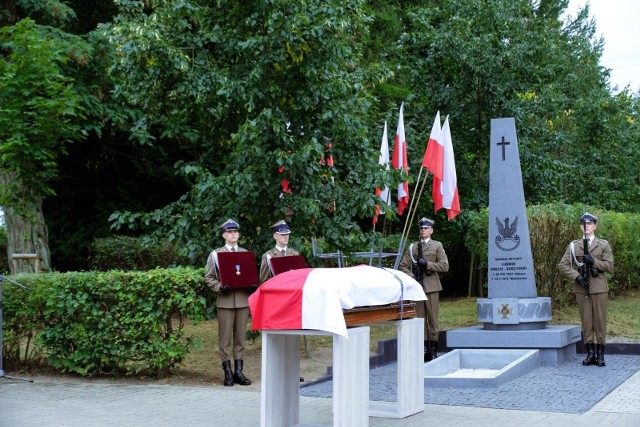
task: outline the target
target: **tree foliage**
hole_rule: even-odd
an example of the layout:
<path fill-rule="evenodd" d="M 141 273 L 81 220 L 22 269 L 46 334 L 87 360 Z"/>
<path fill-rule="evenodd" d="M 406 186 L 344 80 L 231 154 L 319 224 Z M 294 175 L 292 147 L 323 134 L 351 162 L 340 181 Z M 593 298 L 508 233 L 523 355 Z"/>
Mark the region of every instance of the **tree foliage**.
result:
<path fill-rule="evenodd" d="M 81 62 L 86 61 L 88 46 L 74 37 L 66 37 L 55 29 L 38 26 L 28 18 L 12 26 L 0 29 L 0 48 L 4 54 L 0 63 L 0 165 L 2 173 L 11 177 L 4 184 L 0 193 L 2 206 L 11 206 L 21 214 L 28 214 L 33 203 L 41 203 L 42 199 L 51 194 L 51 180 L 57 176 L 57 162 L 59 157 L 65 153 L 67 142 L 81 138 L 80 128 L 75 120 L 81 113 L 78 97 L 73 85 L 73 81 L 64 71 L 65 65 L 71 61 Z"/>
<path fill-rule="evenodd" d="M 111 73 L 121 76 L 115 90 L 117 94 L 145 111 L 145 117 L 135 126 L 134 135 L 147 144 L 161 138 L 172 138 L 183 143 L 196 143 L 202 148 L 198 162 L 178 162 L 178 170 L 193 183 L 191 190 L 169 207 L 149 213 L 122 213 L 112 217 L 118 227 L 138 220 L 144 224 L 157 223 L 163 225 L 157 232 L 184 244 L 191 255 L 200 255 L 218 239 L 217 225 L 228 217 L 233 217 L 260 239 L 270 239 L 269 233 L 259 233 L 277 219 L 286 217 L 297 232 L 306 235 L 322 235 L 336 245 L 345 246 L 352 244 L 347 238 L 351 231 L 361 231 L 356 219 L 372 215 L 375 201 L 373 194 L 378 174 L 377 153 L 368 138 L 367 113 L 373 101 L 368 88 L 388 74 L 384 69 L 369 67 L 361 61 L 361 35 L 367 33 L 367 18 L 359 1 L 347 2 L 219 2 L 214 8 L 206 2 L 165 2 L 149 8 L 138 2 L 120 1 L 121 14 L 104 31 L 119 52 Z M 280 185 L 283 178 L 289 182 L 290 193 Z"/>
<path fill-rule="evenodd" d="M 398 173 L 383 174 L 376 162 L 384 120 L 392 135 L 400 104 L 403 100 L 411 179 L 415 181 L 435 112 L 450 116 L 463 215 L 449 224 L 440 213 L 433 214 L 427 187 L 418 212 L 435 218 L 449 252 L 464 264 L 469 251 L 464 245 L 465 212 L 485 208 L 488 201 L 488 141 L 490 118 L 514 116 L 516 120 L 527 203 L 581 202 L 612 211 L 638 211 L 638 98 L 626 90 L 613 94 L 609 84 L 609 71 L 599 64 L 603 46 L 587 7 L 574 17 L 563 17 L 568 0 L 490 0 L 404 1 L 400 0 L 308 1 L 273 0 L 244 2 L 191 0 L 120 0 L 90 9 L 77 0 L 66 3 L 81 20 L 59 23 L 77 34 L 98 27 L 85 37 L 93 54 L 85 66 L 67 67 L 85 117 L 80 126 L 88 134 L 87 144 L 75 144 L 63 167 L 63 177 L 53 187 L 60 197 L 47 197 L 47 210 L 55 215 L 55 239 L 70 242 L 68 252 L 108 233 L 104 222 L 110 212 L 114 229 L 120 233 L 148 233 L 158 241 L 168 237 L 196 262 L 202 263 L 206 251 L 218 243 L 217 225 L 230 216 L 241 222 L 246 245 L 256 250 L 272 243 L 266 227 L 284 217 L 292 226 L 296 236 L 323 236 L 331 248 L 363 250 L 377 237 L 368 232 L 375 202 L 373 188 L 387 182 L 392 188 L 401 179 Z M 90 199 L 96 207 L 83 222 L 65 212 L 85 212 L 82 201 Z M 392 213 L 385 229 L 400 232 L 403 224 Z M 87 183 L 75 198 L 67 189 L 69 181 Z M 15 10 L 27 11 L 28 0 L 14 1 Z M 447 278 L 465 282 L 466 272 L 461 269 L 460 277 Z M 82 224 L 70 234 L 70 222 Z M 282 180 L 288 181 L 290 192 L 284 190 Z"/>

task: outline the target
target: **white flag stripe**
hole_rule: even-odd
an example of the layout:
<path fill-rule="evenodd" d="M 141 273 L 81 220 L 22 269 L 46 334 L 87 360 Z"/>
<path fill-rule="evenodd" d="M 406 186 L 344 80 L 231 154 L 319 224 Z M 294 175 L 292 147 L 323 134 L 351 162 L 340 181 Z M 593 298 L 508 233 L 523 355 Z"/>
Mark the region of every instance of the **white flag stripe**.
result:
<path fill-rule="evenodd" d="M 385 121 L 383 134 L 382 138 L 381 145 L 379 160 L 379 164 L 385 166 L 385 169 L 389 171 L 390 167 L 389 146 L 388 141 L 387 122 Z M 389 187 L 385 185 L 384 189 L 381 191 L 380 198 L 384 201 L 387 206 L 391 204 L 389 193 Z M 379 205 L 379 213 L 384 214 L 387 208 L 383 205 Z"/>
<path fill-rule="evenodd" d="M 442 137 L 444 148 L 444 155 L 443 178 L 442 185 L 443 207 L 447 209 L 451 209 L 457 185 L 457 180 L 453 147 L 449 124 L 447 115 L 442 130 Z"/>
<path fill-rule="evenodd" d="M 346 336 L 346 326 L 342 310 L 357 307 L 385 305 L 403 300 L 420 301 L 427 299 L 421 285 L 408 275 L 398 270 L 361 265 L 353 267 L 341 268 L 318 268 L 309 273 L 303 288 L 302 305 L 302 328 L 323 330 L 336 334 Z"/>

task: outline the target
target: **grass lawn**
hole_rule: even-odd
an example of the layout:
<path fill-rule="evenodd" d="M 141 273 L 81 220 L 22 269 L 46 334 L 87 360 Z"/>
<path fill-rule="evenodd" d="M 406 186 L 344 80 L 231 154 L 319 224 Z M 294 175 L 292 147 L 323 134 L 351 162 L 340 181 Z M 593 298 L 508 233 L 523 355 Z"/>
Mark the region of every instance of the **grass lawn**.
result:
<path fill-rule="evenodd" d="M 196 343 L 178 371 L 178 376 L 199 373 L 198 377 L 205 381 L 210 380 L 219 381 L 219 361 L 217 355 L 217 322 L 213 320 L 193 325 L 187 323 L 187 333 L 195 338 Z M 640 318 L 638 314 L 640 306 L 640 290 L 614 296 L 609 299 L 609 311 L 608 334 L 611 338 L 616 338 L 628 341 L 640 341 Z M 309 336 L 307 343 L 300 339 L 303 370 L 302 375 L 311 378 L 317 377 L 331 362 L 332 336 Z M 440 309 L 440 323 L 442 331 L 477 325 L 476 298 L 442 299 Z M 580 325 L 576 304 L 570 306 L 555 308 L 551 324 L 565 324 Z M 395 337 L 395 327 L 378 324 L 371 325 L 370 350 L 372 354 L 378 353 L 378 341 Z M 259 336 L 254 341 L 248 340 L 245 352 L 245 363 L 250 365 L 250 372 L 259 372 L 261 347 L 261 340 Z M 305 374 L 304 368 L 310 370 Z"/>

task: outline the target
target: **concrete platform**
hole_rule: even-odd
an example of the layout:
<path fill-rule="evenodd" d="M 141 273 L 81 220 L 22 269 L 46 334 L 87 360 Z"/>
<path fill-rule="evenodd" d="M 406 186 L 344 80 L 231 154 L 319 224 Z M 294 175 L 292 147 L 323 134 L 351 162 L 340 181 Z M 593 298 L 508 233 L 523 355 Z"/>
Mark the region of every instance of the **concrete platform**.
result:
<path fill-rule="evenodd" d="M 480 325 L 476 326 L 447 331 L 447 347 L 457 349 L 483 348 L 487 349 L 536 349 L 540 351 L 540 365 L 555 365 L 563 363 L 576 355 L 576 343 L 581 340 L 581 331 L 579 326 L 571 325 L 552 325 L 543 329 L 531 330 L 485 330 Z"/>
<path fill-rule="evenodd" d="M 369 417 L 370 427 L 422 427 L 434 425 L 463 427 L 574 426 L 640 426 L 640 356 L 607 356 L 607 367 L 581 366 L 581 357 L 561 366 L 541 367 L 495 389 L 425 389 L 424 411 L 403 419 Z M 260 421 L 261 394 L 239 386 L 225 387 L 206 384 L 192 386 L 163 384 L 152 381 L 133 383 L 123 380 L 69 377 L 54 379 L 44 376 L 31 377 L 35 383 L 25 383 L 0 378 L 0 426 L 39 427 L 45 426 L 84 427 L 173 427 L 178 426 L 201 427 L 221 426 L 256 427 Z M 301 397 L 300 424 L 330 425 L 333 420 L 332 386 L 327 383 L 329 396 Z M 379 372 L 372 376 L 371 395 L 388 400 L 394 399 L 394 388 L 377 380 L 394 381 L 395 369 L 387 373 Z M 575 390 L 589 390 L 589 393 L 579 393 Z"/>
<path fill-rule="evenodd" d="M 512 380 L 540 366 L 539 350 L 520 350 L 466 349 L 464 350 L 454 350 L 424 365 L 424 387 L 495 387 Z"/>

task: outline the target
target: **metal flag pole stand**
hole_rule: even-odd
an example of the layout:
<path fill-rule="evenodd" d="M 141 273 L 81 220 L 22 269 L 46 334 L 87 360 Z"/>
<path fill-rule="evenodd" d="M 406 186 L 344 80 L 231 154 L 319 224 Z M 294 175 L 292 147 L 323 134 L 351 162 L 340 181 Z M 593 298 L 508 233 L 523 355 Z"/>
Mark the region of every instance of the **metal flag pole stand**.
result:
<path fill-rule="evenodd" d="M 3 369 L 3 329 L 3 285 L 5 281 L 6 281 L 22 288 L 30 291 L 31 289 L 23 285 L 9 279 L 5 275 L 0 275 L 0 378 L 4 378 L 28 382 L 33 382 L 33 379 L 26 379 L 5 375 L 5 371 Z"/>

